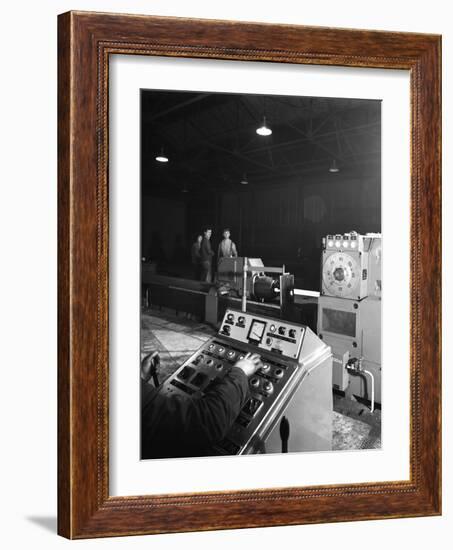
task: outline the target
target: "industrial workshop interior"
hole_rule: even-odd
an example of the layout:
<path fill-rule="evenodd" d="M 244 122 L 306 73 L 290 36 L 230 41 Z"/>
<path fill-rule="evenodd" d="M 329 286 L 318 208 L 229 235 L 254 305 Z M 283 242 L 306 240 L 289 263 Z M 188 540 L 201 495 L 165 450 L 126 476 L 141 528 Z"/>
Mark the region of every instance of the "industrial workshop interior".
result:
<path fill-rule="evenodd" d="M 381 447 L 382 374 L 381 357 L 381 101 L 356 98 L 337 98 L 177 91 L 141 90 L 141 259 L 141 419 L 141 459 L 357 450 L 368 452 Z"/>

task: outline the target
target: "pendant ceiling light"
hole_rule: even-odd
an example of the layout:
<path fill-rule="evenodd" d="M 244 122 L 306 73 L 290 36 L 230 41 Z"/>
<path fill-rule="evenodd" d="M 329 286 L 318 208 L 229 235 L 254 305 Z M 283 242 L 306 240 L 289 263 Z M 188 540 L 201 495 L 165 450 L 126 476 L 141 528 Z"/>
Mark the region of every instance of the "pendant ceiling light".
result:
<path fill-rule="evenodd" d="M 334 158 L 331 165 L 329 168 L 329 172 L 334 173 L 338 173 L 340 171 L 336 164 L 336 160 Z"/>
<path fill-rule="evenodd" d="M 164 153 L 164 149 L 162 146 L 160 153 L 155 158 L 155 160 L 162 163 L 166 163 L 170 160 L 168 158 Z"/>
<path fill-rule="evenodd" d="M 261 136 L 268 136 L 272 134 L 272 132 L 271 128 L 266 125 L 266 118 L 264 115 L 262 126 L 256 129 L 256 133 Z"/>

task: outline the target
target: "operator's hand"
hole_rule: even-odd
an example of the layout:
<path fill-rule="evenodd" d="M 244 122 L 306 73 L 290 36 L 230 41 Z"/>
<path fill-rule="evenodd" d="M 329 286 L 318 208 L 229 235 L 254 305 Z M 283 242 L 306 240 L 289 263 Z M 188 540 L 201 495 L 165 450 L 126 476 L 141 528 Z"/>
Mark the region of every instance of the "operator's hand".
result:
<path fill-rule="evenodd" d="M 248 353 L 245 357 L 237 362 L 234 366 L 241 369 L 247 376 L 253 375 L 261 366 L 261 359 L 259 355 L 255 354 Z"/>
<path fill-rule="evenodd" d="M 143 358 L 141 362 L 141 378 L 146 381 L 149 381 L 152 375 L 152 370 L 154 357 L 157 355 L 157 351 L 154 351 Z"/>

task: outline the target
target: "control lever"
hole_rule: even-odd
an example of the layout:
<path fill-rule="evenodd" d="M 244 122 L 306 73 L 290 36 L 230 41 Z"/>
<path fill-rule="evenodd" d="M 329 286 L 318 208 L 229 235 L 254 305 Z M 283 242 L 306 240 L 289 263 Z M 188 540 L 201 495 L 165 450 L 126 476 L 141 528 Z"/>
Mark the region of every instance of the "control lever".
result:
<path fill-rule="evenodd" d="M 282 453 L 288 453 L 288 443 L 290 432 L 290 427 L 288 419 L 284 416 L 283 416 L 280 423 L 280 436 L 282 444 Z"/>
<path fill-rule="evenodd" d="M 148 382 L 152 377 L 155 388 L 156 387 L 157 388 L 160 386 L 157 374 L 157 369 L 159 368 L 160 364 L 160 357 L 157 351 L 154 351 L 150 358 L 151 362 L 150 363 L 150 369 L 147 377 L 145 381 Z"/>

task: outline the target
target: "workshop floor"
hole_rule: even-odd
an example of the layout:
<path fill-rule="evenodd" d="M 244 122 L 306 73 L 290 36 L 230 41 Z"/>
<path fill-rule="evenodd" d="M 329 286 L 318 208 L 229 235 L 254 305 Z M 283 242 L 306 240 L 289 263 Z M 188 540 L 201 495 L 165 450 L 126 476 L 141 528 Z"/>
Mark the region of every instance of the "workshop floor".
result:
<path fill-rule="evenodd" d="M 162 310 L 151 308 L 142 311 L 141 322 L 141 347 L 143 355 L 155 350 L 159 351 L 161 362 L 159 372 L 159 378 L 161 382 L 173 373 L 183 361 L 187 358 L 206 341 L 215 334 L 215 330 L 206 325 L 193 320 L 183 313 L 176 314 L 173 310 L 162 308 Z M 352 450 L 381 448 L 381 412 L 378 408 L 372 414 L 366 405 L 334 393 L 333 436 L 333 450 Z"/>

